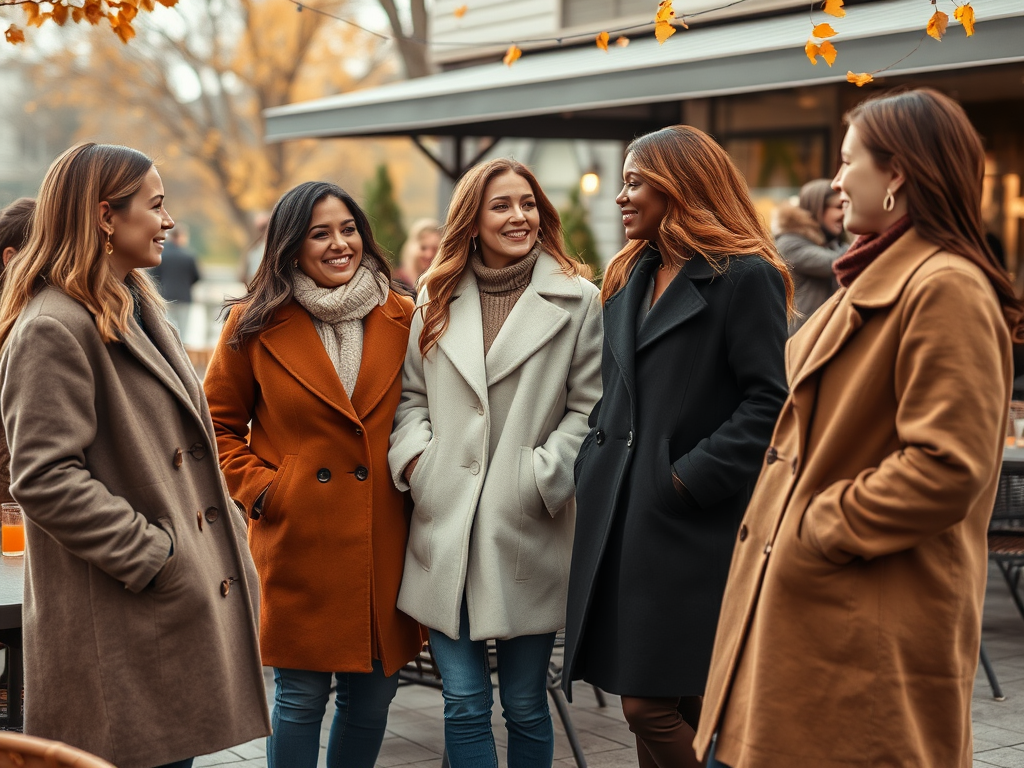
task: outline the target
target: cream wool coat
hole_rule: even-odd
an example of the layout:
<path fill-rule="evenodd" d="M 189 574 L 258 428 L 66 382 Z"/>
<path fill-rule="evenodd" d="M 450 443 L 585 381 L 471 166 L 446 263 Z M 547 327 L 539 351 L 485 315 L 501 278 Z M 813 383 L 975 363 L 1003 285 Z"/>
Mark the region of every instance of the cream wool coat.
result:
<path fill-rule="evenodd" d="M 504 323 L 485 359 L 480 299 L 474 272 L 467 268 L 452 298 L 449 328 L 424 359 L 418 345 L 423 325 L 422 311 L 415 312 L 404 369 L 402 400 L 398 408 L 388 461 L 398 489 L 411 489 L 414 510 L 398 607 L 423 624 L 458 640 L 461 600 L 466 589 L 471 639 L 502 639 L 556 631 L 564 626 L 568 575 L 575 521 L 573 464 L 588 427 L 588 417 L 601 391 L 602 309 L 597 288 L 583 278 L 564 275 L 554 257 L 541 252 L 527 288 Z M 500 409 L 509 412 L 491 460 L 491 412 Z M 402 473 L 415 456 L 421 456 L 407 485 Z"/>

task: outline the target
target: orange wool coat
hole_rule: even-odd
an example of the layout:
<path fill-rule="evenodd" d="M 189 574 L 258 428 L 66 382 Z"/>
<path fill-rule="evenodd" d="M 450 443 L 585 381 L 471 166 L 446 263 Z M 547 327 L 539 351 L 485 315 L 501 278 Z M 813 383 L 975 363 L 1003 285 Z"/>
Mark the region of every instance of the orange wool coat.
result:
<path fill-rule="evenodd" d="M 332 672 L 369 672 L 374 654 L 390 676 L 421 650 L 420 625 L 396 609 L 409 526 L 403 495 L 392 484 L 387 459 L 391 428 L 401 393 L 401 373 L 413 308 L 413 302 L 392 292 L 384 305 L 374 308 L 364 320 L 363 356 L 352 400 L 346 393 L 306 310 L 293 300 L 280 309 L 264 329 L 236 352 L 225 343 L 241 311 L 234 308 L 203 381 L 217 435 L 221 466 L 233 497 L 248 511 L 266 488 L 262 517 L 249 523 L 249 543 L 259 576 L 262 602 L 260 637 L 263 664 L 277 667 Z"/>
<path fill-rule="evenodd" d="M 787 345 L 787 371 L 791 394 L 782 408 L 760 478 L 738 533 L 695 745 L 699 756 L 707 752 L 712 735 L 718 731 L 716 759 L 734 768 L 971 768 L 971 697 L 978 659 L 987 565 L 987 530 L 998 479 L 1009 397 L 1011 341 L 995 293 L 982 271 L 967 259 L 943 251 L 910 230 L 817 311 Z"/>

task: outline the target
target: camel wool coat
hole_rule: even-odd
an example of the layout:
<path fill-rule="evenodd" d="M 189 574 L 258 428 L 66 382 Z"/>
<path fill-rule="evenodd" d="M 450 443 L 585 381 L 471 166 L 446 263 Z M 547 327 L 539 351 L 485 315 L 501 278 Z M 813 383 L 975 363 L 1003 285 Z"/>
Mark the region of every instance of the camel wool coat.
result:
<path fill-rule="evenodd" d="M 541 252 L 527 287 L 506 319 L 485 358 L 480 297 L 474 273 L 467 267 L 453 295 L 449 327 L 424 358 L 418 348 L 423 312 L 415 312 L 405 363 L 402 401 L 398 409 L 389 458 L 395 485 L 411 489 L 414 509 L 399 606 L 423 624 L 458 640 L 463 593 L 467 599 L 471 640 L 504 639 L 556 631 L 564 626 L 568 573 L 575 519 L 573 463 L 588 428 L 587 420 L 601 390 L 602 311 L 596 286 L 581 277 L 566 275 L 552 256 Z M 499 435 L 492 435 L 491 413 L 508 413 Z M 421 456 L 407 484 L 402 473 L 415 456 Z"/>
<path fill-rule="evenodd" d="M 269 734 L 270 726 L 257 642 L 257 597 L 254 568 L 245 541 L 245 520 L 231 499 L 218 466 L 214 430 L 200 384 L 176 334 L 158 306 L 142 304 L 144 331 L 133 321 L 124 343 L 104 343 L 88 310 L 58 289 L 44 287 L 33 297 L 15 324 L 0 361 L 2 411 L 12 457 L 12 492 L 25 514 L 27 542 L 24 609 L 25 733 L 58 740 L 98 755 L 121 768 L 148 768 L 223 749 Z"/>
<path fill-rule="evenodd" d="M 703 756 L 717 730 L 716 759 L 733 768 L 971 768 L 971 696 L 979 655 L 980 629 L 987 570 L 987 527 L 997 486 L 1010 392 L 1010 339 L 997 297 L 984 273 L 969 260 L 932 246 L 912 228 L 826 303 L 788 343 L 787 372 L 791 393 L 782 409 L 755 491 L 737 536 L 695 748 Z"/>
<path fill-rule="evenodd" d="M 306 309 L 293 300 L 278 310 L 266 327 L 236 352 L 225 344 L 242 310 L 233 309 L 204 379 L 216 430 L 223 469 L 234 498 L 248 510 L 266 489 L 261 516 L 249 524 L 249 542 L 259 575 L 262 601 L 260 639 L 264 665 L 325 672 L 371 672 L 374 653 L 389 677 L 420 652 L 422 641 L 417 623 L 396 609 L 409 524 L 403 496 L 392 484 L 387 464 L 388 441 L 401 392 L 401 372 L 414 302 L 391 291 L 385 304 L 374 308 L 364 319 L 363 356 L 352 398 L 346 392 Z"/>

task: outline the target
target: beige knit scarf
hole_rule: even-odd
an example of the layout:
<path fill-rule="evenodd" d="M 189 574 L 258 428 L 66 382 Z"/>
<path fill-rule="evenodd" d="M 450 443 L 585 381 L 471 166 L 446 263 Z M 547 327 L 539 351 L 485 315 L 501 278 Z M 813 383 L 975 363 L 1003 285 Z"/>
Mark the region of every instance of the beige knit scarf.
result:
<path fill-rule="evenodd" d="M 386 303 L 389 290 L 389 280 L 362 263 L 349 282 L 336 288 L 322 288 L 298 268 L 292 270 L 293 294 L 297 302 L 310 313 L 316 330 L 347 394 L 352 397 L 360 368 L 363 343 L 363 319 L 376 307 Z"/>

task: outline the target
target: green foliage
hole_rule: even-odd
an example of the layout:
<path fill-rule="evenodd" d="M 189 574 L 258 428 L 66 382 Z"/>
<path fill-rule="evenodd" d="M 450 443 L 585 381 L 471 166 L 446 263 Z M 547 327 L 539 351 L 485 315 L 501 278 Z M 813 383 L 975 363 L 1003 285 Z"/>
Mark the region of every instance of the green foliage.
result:
<path fill-rule="evenodd" d="M 570 255 L 576 255 L 593 268 L 596 275 L 600 271 L 601 261 L 598 253 L 594 236 L 588 222 L 588 213 L 581 199 L 581 194 L 579 188 L 575 188 L 569 193 L 569 207 L 560 213 L 562 223 L 565 246 Z"/>
<path fill-rule="evenodd" d="M 385 250 L 393 265 L 397 266 L 400 249 L 406 238 L 406 233 L 402 224 L 401 212 L 395 199 L 394 190 L 386 164 L 379 164 L 373 179 L 366 184 L 364 194 L 364 209 L 369 218 L 375 239 Z"/>

